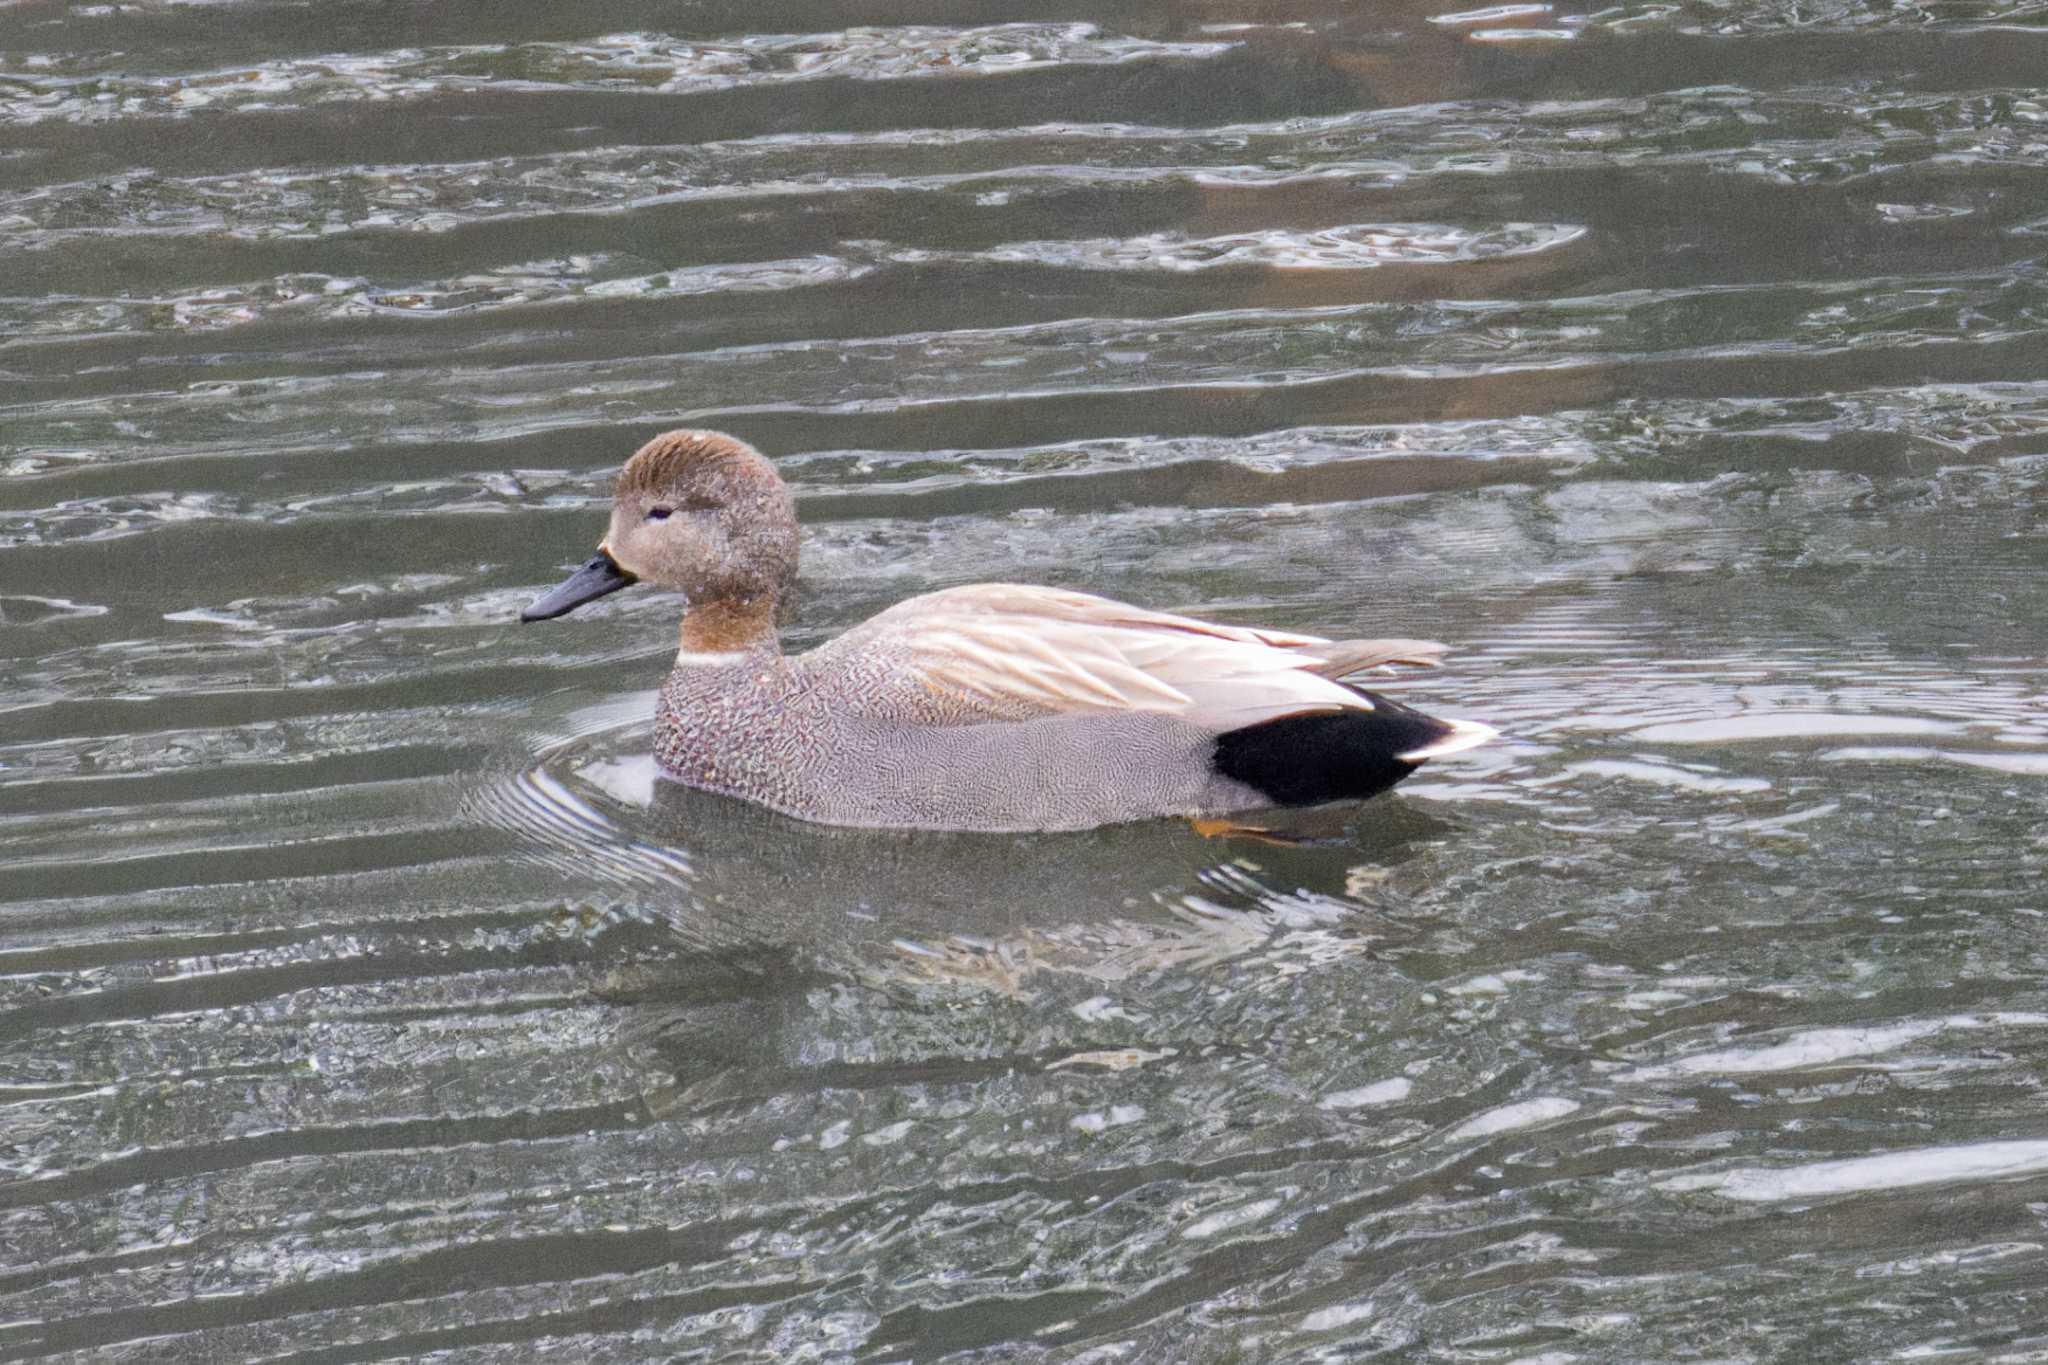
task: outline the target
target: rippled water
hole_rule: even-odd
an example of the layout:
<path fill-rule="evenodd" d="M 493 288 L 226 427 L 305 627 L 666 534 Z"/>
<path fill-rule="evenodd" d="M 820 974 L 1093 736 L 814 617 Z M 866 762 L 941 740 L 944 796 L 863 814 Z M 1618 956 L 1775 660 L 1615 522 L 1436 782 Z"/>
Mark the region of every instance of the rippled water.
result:
<path fill-rule="evenodd" d="M 1624 3 L 1610 8 L 1159 4 L 954 10 L 922 3 L 478 6 L 196 4 L 0 7 L 0 1360 L 744 1359 L 1786 1361 L 2048 1358 L 2048 270 L 2048 6 L 2029 0 Z M 516 609 L 589 551 L 616 462 L 646 434 L 682 423 L 727 427 L 773 454 L 800 494 L 807 572 L 789 643 L 804 647 L 910 592 L 991 577 L 1050 582 L 1284 628 L 1438 636 L 1458 652 L 1400 694 L 1506 734 L 1376 802 L 1296 817 L 1300 845 L 1205 841 L 1175 822 L 1030 838 L 824 831 L 653 782 L 644 751 L 676 606 L 643 592 L 548 627 L 517 627 Z"/>

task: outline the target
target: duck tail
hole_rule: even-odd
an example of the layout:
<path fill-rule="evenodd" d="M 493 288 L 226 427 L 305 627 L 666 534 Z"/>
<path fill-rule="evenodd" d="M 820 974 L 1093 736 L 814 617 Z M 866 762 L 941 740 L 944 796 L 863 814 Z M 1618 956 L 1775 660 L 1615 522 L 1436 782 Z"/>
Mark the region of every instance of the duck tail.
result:
<path fill-rule="evenodd" d="M 1377 694 L 1360 691 L 1373 708 L 1314 711 L 1282 716 L 1219 734 L 1213 762 L 1217 775 L 1250 787 L 1280 806 L 1309 806 L 1337 800 L 1365 799 L 1386 790 L 1414 772 L 1423 761 L 1478 746 L 1496 735 L 1492 728 L 1477 722 L 1436 719 Z"/>

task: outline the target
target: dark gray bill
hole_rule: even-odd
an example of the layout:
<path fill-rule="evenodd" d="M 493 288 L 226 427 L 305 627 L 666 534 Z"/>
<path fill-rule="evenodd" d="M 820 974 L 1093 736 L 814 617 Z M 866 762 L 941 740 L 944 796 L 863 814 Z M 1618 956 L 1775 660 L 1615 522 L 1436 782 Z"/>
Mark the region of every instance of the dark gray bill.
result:
<path fill-rule="evenodd" d="M 534 622 L 559 617 L 592 600 L 635 583 L 635 577 L 621 568 L 608 554 L 601 551 L 576 571 L 572 576 L 523 610 L 520 619 L 524 622 Z"/>

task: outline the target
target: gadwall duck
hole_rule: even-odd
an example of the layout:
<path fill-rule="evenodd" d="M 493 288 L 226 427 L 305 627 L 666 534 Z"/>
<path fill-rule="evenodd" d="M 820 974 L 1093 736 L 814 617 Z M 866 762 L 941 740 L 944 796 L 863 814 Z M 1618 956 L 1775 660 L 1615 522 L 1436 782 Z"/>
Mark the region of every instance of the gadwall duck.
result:
<path fill-rule="evenodd" d="M 1368 797 L 1393 786 L 1425 760 L 1479 745 L 1495 733 L 1477 722 L 1439 720 L 1341 681 L 1369 667 L 1436 663 L 1444 646 L 1416 640 L 1332 640 L 1159 613 L 1083 593 L 1007 583 L 960 587 L 909 598 L 809 652 L 788 658 L 777 643 L 776 613 L 798 570 L 798 530 L 792 497 L 771 463 L 747 444 L 717 432 L 681 430 L 655 437 L 632 456 L 619 475 L 608 533 L 593 559 L 522 613 L 522 621 L 548 620 L 638 581 L 685 596 L 679 655 L 659 697 L 653 748 L 662 774 L 685 784 L 747 799 L 805 820 L 844 825 L 995 831 L 1062 830 L 1168 815 L 1198 817 Z"/>

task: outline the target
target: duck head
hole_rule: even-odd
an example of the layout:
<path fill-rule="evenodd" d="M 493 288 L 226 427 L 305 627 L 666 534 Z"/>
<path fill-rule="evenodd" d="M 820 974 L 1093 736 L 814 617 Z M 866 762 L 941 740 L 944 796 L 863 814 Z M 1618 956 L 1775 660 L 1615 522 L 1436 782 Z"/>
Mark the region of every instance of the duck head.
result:
<path fill-rule="evenodd" d="M 609 529 L 595 556 L 567 580 L 521 612 L 522 622 L 552 619 L 637 581 L 682 593 L 686 600 L 684 648 L 721 649 L 774 640 L 775 607 L 795 576 L 798 557 L 797 526 L 792 497 L 771 463 L 748 444 L 715 431 L 675 430 L 653 438 L 631 457 L 618 477 Z"/>

